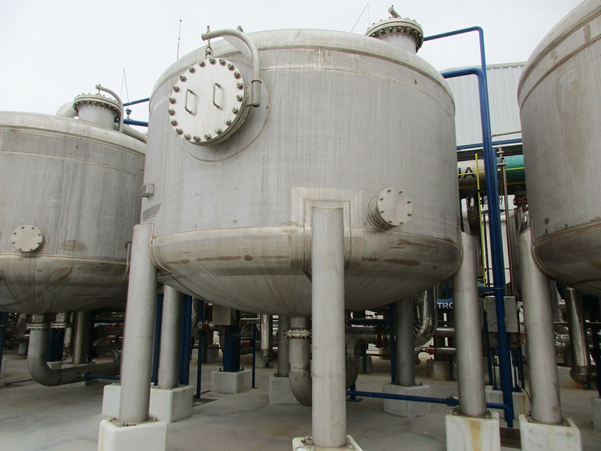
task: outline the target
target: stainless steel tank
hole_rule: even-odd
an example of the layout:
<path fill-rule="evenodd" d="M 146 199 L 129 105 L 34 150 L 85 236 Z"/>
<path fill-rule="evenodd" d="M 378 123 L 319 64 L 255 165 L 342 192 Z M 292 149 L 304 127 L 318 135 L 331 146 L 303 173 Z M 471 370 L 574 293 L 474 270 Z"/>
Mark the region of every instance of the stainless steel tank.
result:
<path fill-rule="evenodd" d="M 142 184 L 145 144 L 116 131 L 98 126 L 86 121 L 56 116 L 14 112 L 0 112 L 0 229 L 0 310 L 27 313 L 43 313 L 85 310 L 124 302 L 127 289 L 127 255 L 134 225 L 140 221 L 140 188 Z"/>
<path fill-rule="evenodd" d="M 519 86 L 518 94 L 521 114 L 525 167 L 528 184 L 528 200 L 534 231 L 534 254 L 541 268 L 551 277 L 590 294 L 601 295 L 601 157 L 599 153 L 601 140 L 600 118 L 601 82 L 601 0 L 583 2 L 567 16 L 543 39 L 526 64 Z"/>
<path fill-rule="evenodd" d="M 311 215 L 313 206 L 341 206 L 344 210 L 345 238 L 345 294 L 347 310 L 360 310 L 384 305 L 425 289 L 455 272 L 461 258 L 453 99 L 449 87 L 437 71 L 410 51 L 370 37 L 322 30 L 280 30 L 243 35 L 256 46 L 256 53 L 221 39 L 178 60 L 159 79 L 151 97 L 148 154 L 145 170 L 145 186 L 152 187 L 153 194 L 143 200 L 142 221 L 155 223 L 150 251 L 161 281 L 177 289 L 221 305 L 253 312 L 308 316 L 311 311 Z M 394 28 L 388 25 L 371 33 L 378 36 Z M 260 97 L 257 87 L 257 65 L 260 72 Z"/>

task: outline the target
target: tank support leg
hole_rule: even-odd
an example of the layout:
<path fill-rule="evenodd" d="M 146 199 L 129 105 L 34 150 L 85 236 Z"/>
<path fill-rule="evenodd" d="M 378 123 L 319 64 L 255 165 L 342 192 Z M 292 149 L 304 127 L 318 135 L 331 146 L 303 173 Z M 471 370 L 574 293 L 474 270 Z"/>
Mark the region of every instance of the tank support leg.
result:
<path fill-rule="evenodd" d="M 158 387 L 164 389 L 172 389 L 178 387 L 178 375 L 179 377 L 178 364 L 179 350 L 181 331 L 181 320 L 184 301 L 184 295 L 171 287 L 165 286 L 164 289 L 163 312 L 161 332 L 160 351 L 158 379 Z"/>

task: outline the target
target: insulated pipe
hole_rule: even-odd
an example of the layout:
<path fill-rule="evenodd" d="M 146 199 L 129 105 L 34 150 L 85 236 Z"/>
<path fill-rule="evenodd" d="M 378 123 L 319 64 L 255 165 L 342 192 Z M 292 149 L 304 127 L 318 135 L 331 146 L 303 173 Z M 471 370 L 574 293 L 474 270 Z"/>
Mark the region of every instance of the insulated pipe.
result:
<path fill-rule="evenodd" d="M 279 314 L 278 321 L 278 347 L 277 376 L 282 377 L 289 377 L 290 368 L 289 353 L 289 340 L 285 336 L 285 331 L 290 328 L 290 321 L 288 317 Z"/>
<path fill-rule="evenodd" d="M 125 124 L 122 124 L 122 130 L 121 128 L 122 133 L 144 143 L 147 143 L 147 137 L 146 135 L 131 127 Z M 118 124 L 115 124 L 115 129 L 119 130 L 118 129 Z"/>
<path fill-rule="evenodd" d="M 589 356 L 589 349 L 587 341 L 587 335 L 585 323 L 583 298 L 581 293 L 573 288 L 567 287 L 565 291 L 566 311 L 568 323 L 570 346 L 572 358 L 571 378 L 581 384 L 589 382 L 593 379 Z"/>
<path fill-rule="evenodd" d="M 64 117 L 73 118 L 77 116 L 77 110 L 73 107 L 73 103 L 72 101 L 68 103 L 66 103 L 60 107 L 56 114 L 57 116 Z"/>
<path fill-rule="evenodd" d="M 272 315 L 265 314 L 261 314 L 260 318 L 261 330 L 261 334 L 260 338 L 261 344 L 261 356 L 266 365 L 272 360 L 273 340 L 273 319 Z"/>
<path fill-rule="evenodd" d="M 158 378 L 158 387 L 162 389 L 170 389 L 178 387 L 179 366 L 178 368 L 181 330 L 181 322 L 184 299 L 183 294 L 165 284 L 164 288 L 163 307 L 161 331 L 160 350 Z"/>
<path fill-rule="evenodd" d="M 87 363 L 88 359 L 87 359 L 90 328 L 90 323 L 91 311 L 78 311 L 76 315 L 74 331 L 73 348 L 73 364 L 80 364 Z"/>
<path fill-rule="evenodd" d="M 257 48 L 251 40 L 243 33 L 236 30 L 224 29 L 200 34 L 203 41 L 213 38 L 228 36 L 236 37 L 244 42 L 250 51 L 252 56 L 253 74 L 253 78 L 251 82 L 251 99 L 250 104 L 254 107 L 260 107 L 260 95 L 261 89 L 260 72 L 259 53 Z"/>
<path fill-rule="evenodd" d="M 396 349 L 396 384 L 404 386 L 415 386 L 415 374 L 414 335 L 413 331 L 414 323 L 414 312 L 412 298 L 399 301 L 395 305 L 395 327 Z"/>
<path fill-rule="evenodd" d="M 313 384 L 312 437 L 314 446 L 325 448 L 338 448 L 344 446 L 346 441 L 345 343 L 344 252 L 344 237 L 343 208 L 313 207 L 312 212 L 312 251 L 311 255 L 313 335 Z"/>
<path fill-rule="evenodd" d="M 157 301 L 157 275 L 151 260 L 149 247 L 153 228 L 153 223 L 143 223 L 134 227 L 125 324 L 123 350 L 123 362 L 121 374 L 121 391 L 119 421 L 125 424 L 137 424 L 147 421 L 149 416 L 151 370 Z"/>
<path fill-rule="evenodd" d="M 290 330 L 286 330 L 286 336 L 289 340 L 289 360 L 290 364 L 289 375 L 289 381 L 291 389 L 298 402 L 309 407 L 312 402 L 311 355 L 310 353 L 311 341 L 310 319 L 303 317 L 290 317 Z"/>
<path fill-rule="evenodd" d="M 34 315 L 34 320 L 36 323 L 30 325 L 30 332 L 29 345 L 27 359 L 29 371 L 33 379 L 40 384 L 47 386 L 55 386 L 78 382 L 85 380 L 85 373 L 92 372 L 99 374 L 114 375 L 119 374 L 120 362 L 117 360 L 113 362 L 101 364 L 91 364 L 57 370 L 53 370 L 48 366 L 46 358 L 50 329 L 45 315 Z"/>
<path fill-rule="evenodd" d="M 533 247 L 532 229 L 528 228 L 519 237 L 520 266 L 522 273 L 522 292 L 524 315 L 524 322 L 527 340 L 527 349 L 530 371 L 531 416 L 533 421 L 550 424 L 560 424 L 563 420 L 560 403 L 558 378 L 555 349 L 555 339 L 548 281 L 546 277 L 537 266 L 532 253 Z"/>
<path fill-rule="evenodd" d="M 487 412 L 485 393 L 481 331 L 481 307 L 478 294 L 477 281 L 477 269 L 476 246 L 474 237 L 466 233 L 461 232 L 462 240 L 463 258 L 460 268 L 453 278 L 455 331 L 457 354 L 459 406 L 459 411 L 466 416 L 475 417 L 483 417 Z"/>

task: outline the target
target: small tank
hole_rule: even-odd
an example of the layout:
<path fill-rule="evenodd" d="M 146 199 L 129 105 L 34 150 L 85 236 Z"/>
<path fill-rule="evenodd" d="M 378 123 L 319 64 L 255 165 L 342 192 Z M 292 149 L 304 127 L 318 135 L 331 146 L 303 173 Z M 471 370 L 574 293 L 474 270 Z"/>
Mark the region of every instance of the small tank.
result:
<path fill-rule="evenodd" d="M 150 100 L 150 126 L 144 186 L 153 186 L 153 195 L 143 199 L 142 220 L 154 223 L 151 253 L 161 282 L 187 293 L 227 307 L 255 312 L 302 316 L 311 315 L 311 215 L 313 206 L 334 206 L 343 208 L 345 232 L 345 297 L 347 310 L 362 310 L 387 304 L 421 291 L 454 273 L 461 259 L 453 97 L 447 84 L 437 71 L 415 54 L 424 39 L 419 25 L 407 19 L 393 18 L 374 25 L 365 36 L 324 30 L 276 30 L 210 40 L 209 46 L 194 51 L 174 63 L 157 82 Z"/>
<path fill-rule="evenodd" d="M 599 78 L 601 62 L 601 0 L 583 2 L 569 14 L 543 39 L 527 62 L 520 81 L 518 93 L 521 115 L 525 167 L 528 184 L 528 200 L 534 235 L 534 254 L 541 268 L 552 278 L 590 294 L 601 296 L 601 196 L 601 157 L 599 153 L 601 134 L 600 120 L 601 84 Z"/>
<path fill-rule="evenodd" d="M 75 107 L 79 111 L 80 119 L 40 114 L 13 112 L 0 112 L 0 191 L 2 195 L 0 206 L 0 311 L 27 313 L 53 313 L 89 309 L 124 303 L 127 289 L 127 257 L 134 226 L 140 220 L 140 187 L 142 183 L 146 144 L 113 129 L 115 119 L 119 111 L 117 102 L 100 95 L 87 95 L 76 98 Z"/>

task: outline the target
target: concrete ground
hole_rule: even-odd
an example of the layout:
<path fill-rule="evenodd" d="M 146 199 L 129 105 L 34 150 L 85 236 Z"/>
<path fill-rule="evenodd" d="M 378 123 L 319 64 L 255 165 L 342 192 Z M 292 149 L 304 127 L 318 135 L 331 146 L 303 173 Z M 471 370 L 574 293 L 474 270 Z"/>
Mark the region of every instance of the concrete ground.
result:
<path fill-rule="evenodd" d="M 106 417 L 101 414 L 103 387 L 109 382 L 97 381 L 88 386 L 58 387 L 44 387 L 30 380 L 24 357 L 18 357 L 15 352 L 6 352 L 4 357 L 8 359 L 6 377 L 0 381 L 0 450 L 5 451 L 86 451 L 97 450 L 98 428 L 100 421 Z M 291 450 L 292 437 L 309 435 L 311 430 L 311 409 L 300 405 L 270 405 L 268 399 L 268 378 L 276 370 L 262 367 L 256 370 L 256 389 L 237 395 L 226 395 L 209 392 L 202 394 L 203 402 L 195 404 L 191 418 L 169 425 L 166 448 L 170 451 Z M 445 414 L 451 409 L 443 405 L 433 405 L 429 415 L 420 418 L 404 419 L 383 412 L 381 399 L 364 399 L 360 402 L 347 402 L 347 431 L 365 451 L 398 450 L 445 451 Z M 581 431 L 584 451 L 597 451 L 601 449 L 601 432 L 592 429 L 590 399 L 597 395 L 594 390 L 562 389 L 561 393 L 564 415 L 574 421 Z M 389 381 L 389 361 L 373 358 L 373 374 L 359 376 L 356 390 L 381 392 L 383 384 Z M 435 381 L 425 377 L 425 365 L 418 366 L 418 382 L 431 385 L 433 397 L 457 396 L 457 383 L 452 381 Z M 219 363 L 202 366 L 202 391 L 210 390 L 210 373 L 219 369 Z M 251 356 L 242 356 L 243 367 L 251 368 Z M 191 381 L 196 381 L 196 370 L 192 369 Z"/>

